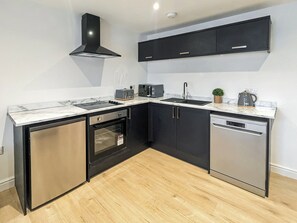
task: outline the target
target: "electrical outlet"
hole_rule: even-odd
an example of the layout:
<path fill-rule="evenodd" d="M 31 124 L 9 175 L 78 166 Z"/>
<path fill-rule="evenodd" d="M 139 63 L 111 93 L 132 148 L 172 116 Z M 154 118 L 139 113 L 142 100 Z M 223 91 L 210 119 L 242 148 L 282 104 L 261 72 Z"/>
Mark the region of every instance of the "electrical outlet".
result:
<path fill-rule="evenodd" d="M 4 153 L 4 146 L 1 146 L 0 149 L 0 155 L 3 155 Z"/>

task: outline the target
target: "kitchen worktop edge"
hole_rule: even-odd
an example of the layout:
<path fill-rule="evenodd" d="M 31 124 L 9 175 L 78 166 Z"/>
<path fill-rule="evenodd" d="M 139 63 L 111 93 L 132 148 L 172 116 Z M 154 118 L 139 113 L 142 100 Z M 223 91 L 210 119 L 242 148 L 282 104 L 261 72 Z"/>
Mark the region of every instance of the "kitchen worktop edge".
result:
<path fill-rule="evenodd" d="M 17 106 L 13 106 L 8 108 L 8 115 L 16 127 L 34 124 L 49 121 L 89 114 L 110 110 L 127 107 L 140 104 L 149 103 L 155 103 L 171 105 L 184 107 L 200 109 L 227 113 L 244 115 L 269 119 L 275 119 L 277 108 L 275 107 L 262 107 L 258 106 L 254 107 L 250 107 L 238 106 L 234 104 L 228 104 L 224 103 L 220 104 L 211 103 L 203 106 L 178 103 L 161 101 L 165 98 L 153 98 L 135 97 L 135 99 L 127 101 L 123 101 L 113 100 L 122 103 L 122 105 L 113 106 L 109 107 L 91 110 L 87 110 L 74 106 L 73 103 L 65 103 L 64 105 L 60 103 L 51 102 L 51 103 L 48 102 L 35 104 L 31 104 L 31 106 L 28 106 L 36 109 L 27 110 L 23 108 L 25 107 L 21 105 L 19 111 Z M 47 107 L 44 105 L 54 105 L 51 107 Z M 38 110 L 38 106 L 42 108 Z"/>

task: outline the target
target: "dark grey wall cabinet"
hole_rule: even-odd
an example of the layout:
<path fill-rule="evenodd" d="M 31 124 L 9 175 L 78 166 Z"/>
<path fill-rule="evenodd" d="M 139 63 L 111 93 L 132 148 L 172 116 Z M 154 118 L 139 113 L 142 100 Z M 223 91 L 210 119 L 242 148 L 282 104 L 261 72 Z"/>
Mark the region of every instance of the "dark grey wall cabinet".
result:
<path fill-rule="evenodd" d="M 128 108 L 129 115 L 128 120 L 127 142 L 127 146 L 131 151 L 132 155 L 134 155 L 144 150 L 148 147 L 148 104 L 142 104 L 140 105 L 136 105 Z"/>
<path fill-rule="evenodd" d="M 172 58 L 177 58 L 190 57 L 208 55 L 215 54 L 216 52 L 216 31 L 214 30 L 206 30 L 204 31 L 196 32 L 180 35 L 173 37 L 175 40 L 175 47 L 173 47 L 175 50 L 174 55 L 172 55 Z"/>
<path fill-rule="evenodd" d="M 219 54 L 244 52 L 270 50 L 270 30 L 271 20 L 269 16 L 259 18 L 245 21 L 212 28 L 178 35 L 142 42 L 139 42 L 138 60 L 139 62 L 155 60 L 169 59 L 189 57 L 210 55 Z"/>
<path fill-rule="evenodd" d="M 154 55 L 154 48 L 153 50 L 155 43 L 154 45 L 155 41 L 153 39 L 152 41 L 148 41 L 141 43 L 138 44 L 138 60 L 141 61 L 147 61 L 155 59 L 153 53 Z"/>
<path fill-rule="evenodd" d="M 237 23 L 222 27 L 217 29 L 217 53 L 229 53 L 244 52 L 255 51 L 270 50 L 270 23 L 271 25 L 270 17 L 263 18 L 252 20 L 247 22 Z"/>
<path fill-rule="evenodd" d="M 182 107 L 177 107 L 169 105 L 151 104 L 152 120 L 152 147 L 168 154 L 176 157 L 201 167 L 208 170 L 209 168 L 209 111 Z"/>
<path fill-rule="evenodd" d="M 146 61 L 155 60 L 170 59 L 188 57 L 207 55 L 216 54 L 216 30 L 206 30 L 204 31 L 195 32 L 183 34 L 170 37 L 162 38 L 139 43 L 139 61 Z"/>

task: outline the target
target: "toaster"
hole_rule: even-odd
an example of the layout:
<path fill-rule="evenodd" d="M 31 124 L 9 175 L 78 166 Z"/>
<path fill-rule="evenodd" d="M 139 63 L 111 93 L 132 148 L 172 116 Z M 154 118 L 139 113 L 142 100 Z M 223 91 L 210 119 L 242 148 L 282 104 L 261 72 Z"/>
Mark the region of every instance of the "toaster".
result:
<path fill-rule="evenodd" d="M 134 91 L 133 89 L 129 89 L 123 88 L 125 89 L 117 89 L 115 95 L 115 99 L 120 100 L 130 100 L 134 99 Z"/>
<path fill-rule="evenodd" d="M 153 84 L 140 84 L 139 87 L 138 91 L 138 95 L 142 97 L 153 97 L 151 98 L 163 97 L 164 93 L 164 85 L 162 84 L 157 85 Z"/>

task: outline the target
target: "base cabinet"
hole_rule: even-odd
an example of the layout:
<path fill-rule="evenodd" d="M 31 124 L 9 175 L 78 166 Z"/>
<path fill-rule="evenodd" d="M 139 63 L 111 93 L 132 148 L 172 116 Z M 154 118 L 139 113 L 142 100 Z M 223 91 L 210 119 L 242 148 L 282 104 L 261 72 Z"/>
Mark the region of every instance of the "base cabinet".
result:
<path fill-rule="evenodd" d="M 151 104 L 152 119 L 151 122 L 151 129 L 152 133 L 151 142 L 152 147 L 168 154 L 176 157 L 203 168 L 209 170 L 209 111 L 168 105 L 158 104 Z"/>
<path fill-rule="evenodd" d="M 130 149 L 132 155 L 134 155 L 144 150 L 148 147 L 148 104 L 142 104 L 138 105 L 132 106 L 128 108 L 129 117 L 128 118 L 127 141 L 127 145 L 128 149 Z"/>
<path fill-rule="evenodd" d="M 176 149 L 184 153 L 189 156 L 189 161 L 193 160 L 192 162 L 205 169 L 209 169 L 209 151 L 210 146 L 209 141 L 210 136 L 209 123 L 210 116 L 209 111 L 188 108 L 182 107 L 177 107 L 178 111 L 177 113 L 178 115 L 176 125 L 176 132 L 177 130 L 176 139 Z"/>

